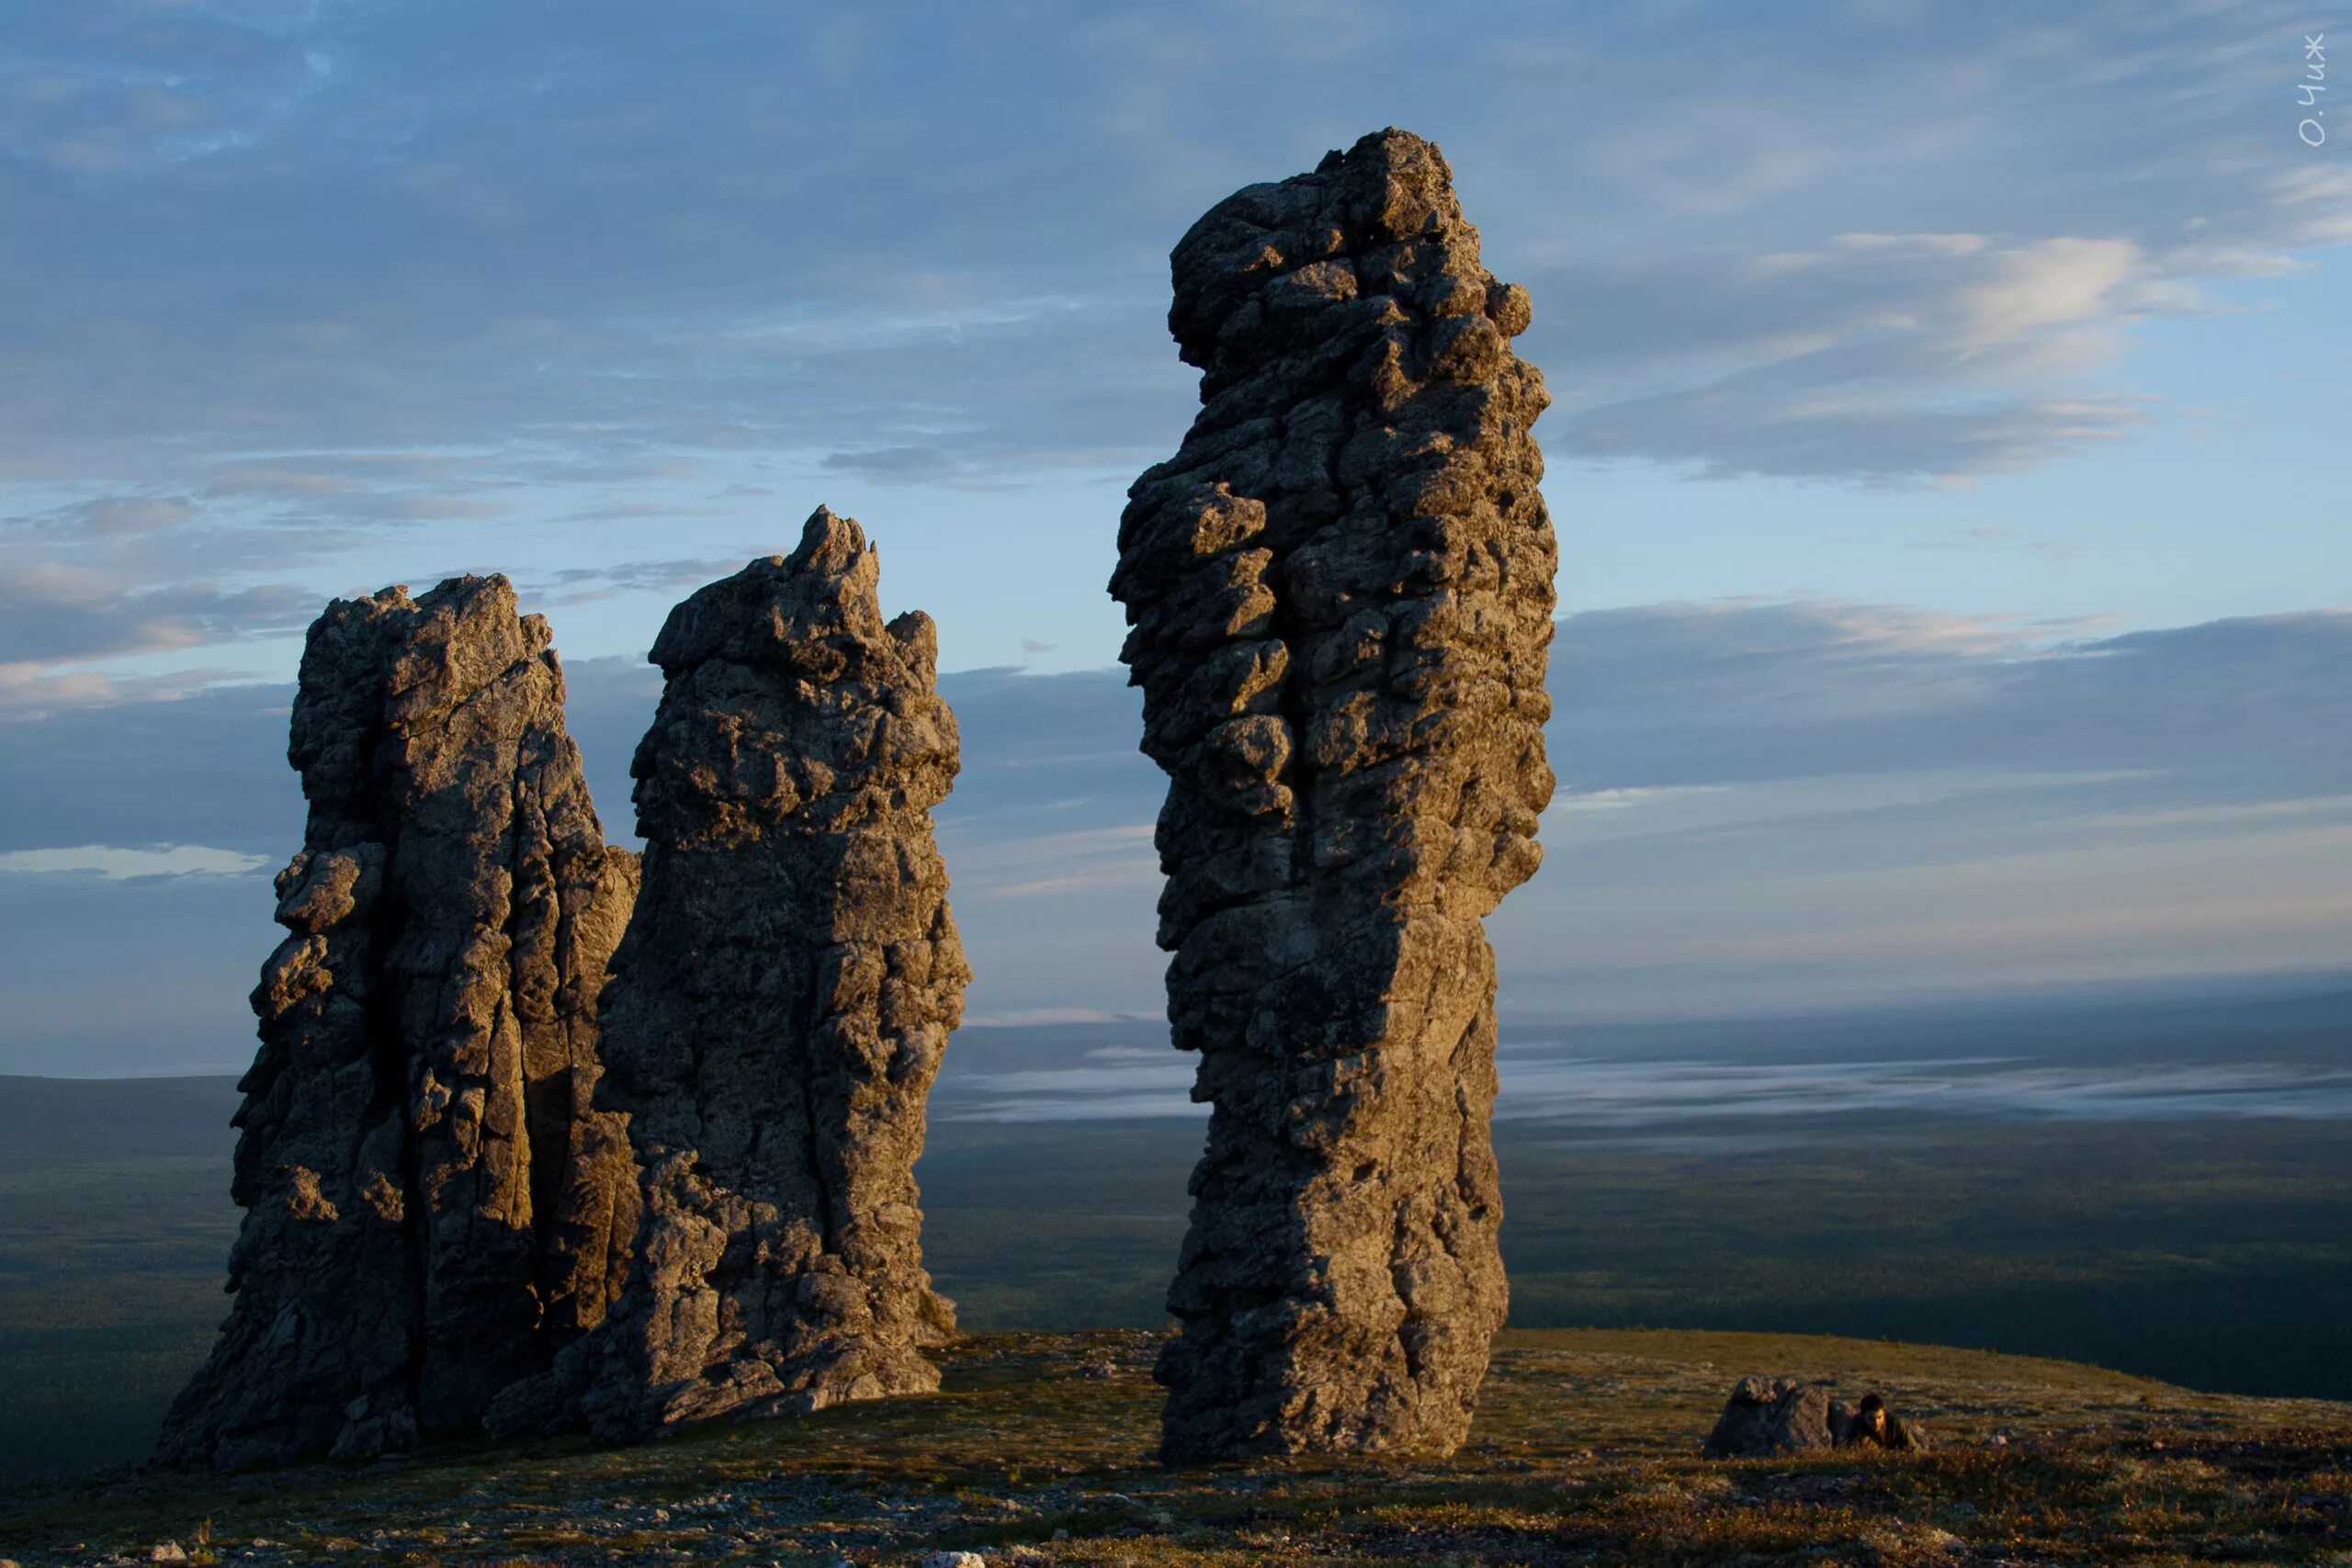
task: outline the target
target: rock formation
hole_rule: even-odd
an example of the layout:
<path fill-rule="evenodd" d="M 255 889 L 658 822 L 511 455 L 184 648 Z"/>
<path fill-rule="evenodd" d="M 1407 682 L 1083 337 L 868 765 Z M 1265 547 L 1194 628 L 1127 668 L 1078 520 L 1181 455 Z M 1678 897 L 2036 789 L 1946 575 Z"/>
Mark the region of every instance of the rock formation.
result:
<path fill-rule="evenodd" d="M 332 604 L 309 631 L 288 747 L 310 806 L 303 849 L 277 878 L 277 920 L 288 930 L 253 995 L 262 1045 L 245 1078 L 232 1193 L 247 1213 L 229 1262 L 233 1307 L 210 1358 L 169 1411 L 158 1453 L 165 1462 L 267 1463 L 322 1450 L 341 1458 L 409 1447 L 422 1431 L 470 1426 L 503 1385 L 547 1367 L 557 1348 L 602 1319 L 618 1288 L 636 1217 L 631 1167 L 614 1119 L 593 1111 L 598 993 L 634 895 L 635 857 L 607 847 L 561 718 L 564 684 L 543 618 L 520 616 L 505 579 L 462 577 L 412 600 L 401 588 Z"/>
<path fill-rule="evenodd" d="M 1145 749 L 1170 776 L 1157 840 L 1168 879 L 1160 907 L 1174 1043 L 1202 1055 L 1194 1097 L 1215 1106 L 1170 1310 L 1182 1325 L 1158 1371 L 1168 1391 L 1162 1456 L 1175 1462 L 1250 1452 L 1402 1448 L 1448 1451 L 1464 1437 L 1506 1300 L 1488 1120 L 1495 1089 L 1494 961 L 1480 921 L 1538 866 L 1537 818 L 1554 790 L 1542 738 L 1556 553 L 1530 427 L 1547 401 L 1539 375 L 1509 347 L 1531 319 L 1527 292 L 1489 276 L 1435 146 L 1392 129 L 1327 157 L 1314 174 L 1244 189 L 1211 209 L 1174 249 L 1171 328 L 1185 361 L 1202 369 L 1201 411 L 1177 456 L 1139 478 L 1122 519 L 1113 587 L 1134 627 L 1122 657 L 1145 694 Z"/>
<path fill-rule="evenodd" d="M 920 1351 L 953 1336 L 953 1312 L 922 1269 L 914 1166 L 925 1135 L 925 1102 L 968 981 L 929 816 L 957 772 L 958 731 L 935 690 L 936 629 L 920 612 L 883 624 L 876 558 L 855 524 L 820 508 L 793 556 L 759 560 L 677 606 L 651 652 L 666 676 L 662 703 L 632 765 L 644 855 L 642 889 L 605 999 L 605 1105 L 626 1113 L 644 1179 L 638 1268 L 605 1328 L 548 1379 L 514 1391 L 493 1416 L 492 1430 L 556 1429 L 582 1420 L 602 1438 L 625 1440 L 718 1414 L 808 1410 L 847 1400 L 936 1389 L 940 1375 Z"/>

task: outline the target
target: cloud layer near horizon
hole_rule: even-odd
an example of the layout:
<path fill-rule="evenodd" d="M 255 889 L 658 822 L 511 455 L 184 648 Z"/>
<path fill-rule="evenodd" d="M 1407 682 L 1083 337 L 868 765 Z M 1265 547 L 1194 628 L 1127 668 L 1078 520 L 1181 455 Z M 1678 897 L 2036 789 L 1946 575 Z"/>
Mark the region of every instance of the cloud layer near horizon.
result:
<path fill-rule="evenodd" d="M 1567 617 L 1555 645 L 1553 751 L 1566 787 L 1545 825 L 1546 870 L 1493 921 L 1510 1010 L 1595 1016 L 1804 1007 L 1974 987 L 2320 967 L 2339 962 L 2352 933 L 2352 613 L 2312 613 L 2056 642 L 2046 629 L 1883 606 L 1799 602 L 1652 606 Z M 286 687 L 238 685 L 165 702 L 67 712 L 6 726 L 0 785 L 16 807 L 0 825 L 0 944 L 12 1017 L 0 1022 L 0 1070 L 109 1072 L 234 1063 L 243 1055 L 243 994 L 269 943 L 267 870 L 234 874 L 258 856 L 274 867 L 300 837 L 300 800 L 283 761 Z M 1161 780 L 1134 748 L 1136 701 L 1114 671 L 1038 676 L 989 669 L 943 678 L 965 734 L 965 773 L 939 819 L 982 1021 L 1156 1011 L 1161 958 L 1149 945 L 1159 876 L 1149 838 Z M 627 837 L 627 761 L 659 694 L 656 673 L 633 660 L 571 662 L 569 716 L 611 834 Z"/>

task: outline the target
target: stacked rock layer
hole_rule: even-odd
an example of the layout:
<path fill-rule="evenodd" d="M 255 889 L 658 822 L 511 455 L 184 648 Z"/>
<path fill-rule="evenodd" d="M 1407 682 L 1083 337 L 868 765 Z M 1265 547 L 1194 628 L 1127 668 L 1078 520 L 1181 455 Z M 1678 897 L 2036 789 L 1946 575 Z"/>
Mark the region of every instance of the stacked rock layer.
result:
<path fill-rule="evenodd" d="M 1122 657 L 1145 694 L 1145 750 L 1170 776 L 1157 838 L 1167 882 L 1159 910 L 1174 1042 L 1202 1055 L 1194 1097 L 1215 1107 L 1170 1307 L 1182 1329 L 1162 1358 L 1164 1457 L 1176 1462 L 1251 1452 L 1453 1448 L 1464 1435 L 1508 1295 L 1497 1243 L 1501 1207 L 1487 1125 L 1495 1091 L 1494 960 L 1480 922 L 1538 866 L 1537 819 L 1555 786 L 1543 742 L 1556 552 L 1531 426 L 1548 401 L 1539 373 L 1510 351 L 1531 319 L 1527 292 L 1490 276 L 1435 146 L 1389 130 L 1294 179 L 1246 188 L 1209 210 L 1174 250 L 1171 327 L 1185 362 L 1202 369 L 1202 409 L 1178 454 L 1132 487 L 1112 587 L 1134 627 Z"/>
<path fill-rule="evenodd" d="M 959 761 L 956 721 L 935 692 L 936 629 L 920 612 L 883 623 L 876 558 L 855 524 L 820 508 L 792 557 L 759 560 L 676 607 L 653 648 L 666 690 L 633 765 L 645 881 L 605 1000 L 605 1105 L 627 1113 L 644 1182 L 638 1267 L 605 1330 L 560 1370 L 552 1394 L 517 1394 L 492 1427 L 585 1424 L 605 1438 L 627 1439 L 718 1414 L 782 1412 L 937 1388 L 940 1374 L 921 1352 L 953 1337 L 952 1304 L 933 1292 L 922 1265 L 914 1167 L 925 1136 L 925 1102 L 968 981 L 929 813 L 948 793 Z"/>
<path fill-rule="evenodd" d="M 168 1413 L 158 1456 L 168 1462 L 273 1463 L 318 1450 L 344 1458 L 410 1447 L 422 1432 L 470 1426 L 506 1383 L 546 1368 L 558 1349 L 602 1320 L 619 1288 L 637 1217 L 633 1169 L 615 1119 L 593 1111 L 598 996 L 636 888 L 635 857 L 607 847 L 562 719 L 564 684 L 544 619 L 520 616 L 505 579 L 462 577 L 413 600 L 401 589 L 332 604 L 308 634 L 288 748 L 310 806 L 303 849 L 277 878 L 277 919 L 290 933 L 268 961 L 254 998 L 262 1045 L 243 1081 L 233 1195 L 247 1213 L 230 1260 L 233 1308 L 211 1356 Z"/>

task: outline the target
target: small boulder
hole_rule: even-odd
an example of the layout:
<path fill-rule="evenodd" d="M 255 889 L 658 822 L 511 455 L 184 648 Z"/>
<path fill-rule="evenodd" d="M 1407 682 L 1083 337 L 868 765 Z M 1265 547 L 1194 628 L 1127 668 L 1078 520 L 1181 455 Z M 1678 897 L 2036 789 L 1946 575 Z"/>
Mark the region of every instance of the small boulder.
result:
<path fill-rule="evenodd" d="M 1793 1380 L 1748 1376 L 1736 1385 L 1716 1425 L 1702 1449 L 1702 1457 L 1712 1459 L 1758 1457 L 1826 1450 L 1835 1446 L 1831 1401 L 1822 1385 L 1799 1383 Z"/>

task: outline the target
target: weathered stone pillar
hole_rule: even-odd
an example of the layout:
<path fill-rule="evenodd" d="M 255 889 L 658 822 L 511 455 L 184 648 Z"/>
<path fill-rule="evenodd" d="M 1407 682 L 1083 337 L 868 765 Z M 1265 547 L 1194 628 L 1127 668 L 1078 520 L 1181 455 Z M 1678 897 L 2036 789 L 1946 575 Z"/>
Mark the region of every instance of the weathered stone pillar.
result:
<path fill-rule="evenodd" d="M 501 1386 L 545 1368 L 561 1344 L 600 1321 L 618 1287 L 637 1215 L 632 1170 L 614 1121 L 589 1110 L 597 1067 L 596 1001 L 635 889 L 635 857 L 606 845 L 562 720 L 563 682 L 542 617 L 520 617 L 507 581 L 463 577 L 412 601 L 402 588 L 331 604 L 308 635 L 288 750 L 310 805 L 304 848 L 279 876 L 277 919 L 291 933 L 269 960 L 254 997 L 263 1044 L 244 1080 L 233 1194 L 247 1213 L 229 1263 L 234 1305 L 212 1355 L 168 1413 L 158 1454 L 166 1462 L 277 1462 L 318 1450 L 346 1457 L 412 1446 L 420 1431 L 471 1426 Z"/>
<path fill-rule="evenodd" d="M 645 881 L 605 1000 L 605 1105 L 626 1112 L 645 1182 L 639 1267 L 606 1327 L 566 1371 L 585 1391 L 533 1402 L 519 1393 L 497 1426 L 562 1425 L 571 1402 L 599 1436 L 625 1439 L 719 1414 L 803 1411 L 846 1400 L 935 1390 L 940 1374 L 921 1352 L 953 1337 L 952 1303 L 933 1292 L 922 1264 L 914 1164 L 924 1142 L 926 1100 L 969 980 L 928 814 L 948 793 L 959 761 L 956 725 L 935 691 L 936 629 L 920 612 L 883 623 L 876 558 L 855 524 L 820 508 L 791 558 L 769 558 L 697 592 L 673 611 L 651 654 L 667 679 L 660 711 L 634 761 Z"/>
<path fill-rule="evenodd" d="M 1202 1055 L 1194 1097 L 1214 1106 L 1170 1310 L 1182 1325 L 1158 1369 L 1168 1392 L 1162 1457 L 1177 1462 L 1253 1452 L 1453 1448 L 1464 1436 L 1508 1295 L 1496 1239 L 1501 1213 L 1488 1125 L 1495 1089 L 1494 960 L 1480 921 L 1538 867 L 1537 820 L 1555 786 L 1542 741 L 1556 552 L 1530 427 L 1548 401 L 1539 374 L 1510 350 L 1531 319 L 1527 292 L 1487 275 L 1436 147 L 1392 129 L 1291 180 L 1247 187 L 1208 211 L 1174 250 L 1171 326 L 1184 361 L 1202 369 L 1202 409 L 1179 453 L 1132 487 L 1112 587 L 1134 627 L 1123 657 L 1145 694 L 1145 749 L 1170 775 L 1157 839 L 1168 881 L 1160 907 L 1174 1043 Z"/>

